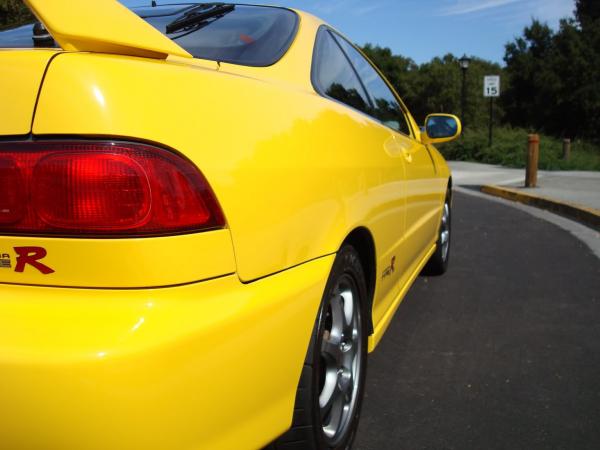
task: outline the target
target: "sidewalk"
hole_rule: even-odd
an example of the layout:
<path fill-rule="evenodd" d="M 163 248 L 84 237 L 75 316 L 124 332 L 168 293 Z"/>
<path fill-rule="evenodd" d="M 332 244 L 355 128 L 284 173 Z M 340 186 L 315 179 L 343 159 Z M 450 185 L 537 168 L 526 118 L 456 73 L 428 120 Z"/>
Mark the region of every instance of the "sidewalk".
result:
<path fill-rule="evenodd" d="M 600 172 L 570 171 L 538 171 L 538 188 L 524 188 L 525 169 L 515 169 L 492 165 L 468 162 L 449 161 L 453 176 L 454 185 L 466 187 L 480 187 L 483 192 L 543 208 L 582 222 L 596 229 L 600 229 Z"/>

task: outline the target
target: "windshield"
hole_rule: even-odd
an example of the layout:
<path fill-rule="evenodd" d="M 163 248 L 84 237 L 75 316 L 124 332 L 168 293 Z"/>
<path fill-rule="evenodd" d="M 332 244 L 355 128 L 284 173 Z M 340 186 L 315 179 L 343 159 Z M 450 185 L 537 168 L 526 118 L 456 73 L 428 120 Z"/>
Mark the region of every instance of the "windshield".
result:
<path fill-rule="evenodd" d="M 171 24 L 179 22 L 188 13 L 193 15 L 193 8 L 198 5 L 168 5 L 154 7 L 132 8 L 136 13 L 195 57 L 223 62 L 252 66 L 269 66 L 278 61 L 289 48 L 296 34 L 298 23 L 298 17 L 294 12 L 281 8 L 243 5 L 237 5 L 223 14 L 212 16 L 204 20 L 199 20 L 183 28 L 176 27 L 172 33 L 167 33 L 167 27 Z"/>

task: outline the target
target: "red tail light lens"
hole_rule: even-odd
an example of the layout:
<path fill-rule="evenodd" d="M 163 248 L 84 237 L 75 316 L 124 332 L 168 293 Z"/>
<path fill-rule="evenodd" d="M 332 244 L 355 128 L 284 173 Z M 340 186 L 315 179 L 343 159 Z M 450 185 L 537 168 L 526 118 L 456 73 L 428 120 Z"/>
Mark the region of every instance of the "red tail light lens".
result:
<path fill-rule="evenodd" d="M 223 215 L 214 195 L 201 173 L 187 160 L 169 151 L 143 144 L 103 142 L 25 142 L 21 143 L 0 143 L 0 233 L 21 234 L 97 235 L 118 236 L 158 235 L 206 230 L 225 226 Z"/>
<path fill-rule="evenodd" d="M 13 224 L 20 220 L 24 215 L 26 196 L 24 192 L 19 170 L 14 159 L 0 154 L 0 226 L 7 224 Z"/>
<path fill-rule="evenodd" d="M 141 228 L 150 218 L 151 202 L 151 191 L 147 175 L 139 163 L 127 156 L 93 151 L 86 154 L 78 153 L 50 154 L 40 159 L 36 164 L 33 171 L 32 196 L 33 206 L 38 216 L 47 224 L 56 228 L 73 229 L 89 228 L 96 229 L 122 229 Z"/>

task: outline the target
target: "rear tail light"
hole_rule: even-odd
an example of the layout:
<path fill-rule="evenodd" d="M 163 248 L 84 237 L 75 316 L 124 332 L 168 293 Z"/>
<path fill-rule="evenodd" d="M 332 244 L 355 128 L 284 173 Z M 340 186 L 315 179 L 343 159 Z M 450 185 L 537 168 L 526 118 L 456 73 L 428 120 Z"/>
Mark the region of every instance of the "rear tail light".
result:
<path fill-rule="evenodd" d="M 0 234 L 126 236 L 159 235 L 198 231 L 224 227 L 224 217 L 212 190 L 198 169 L 184 158 L 164 149 L 142 144 L 106 142 L 51 142 L 0 143 Z"/>

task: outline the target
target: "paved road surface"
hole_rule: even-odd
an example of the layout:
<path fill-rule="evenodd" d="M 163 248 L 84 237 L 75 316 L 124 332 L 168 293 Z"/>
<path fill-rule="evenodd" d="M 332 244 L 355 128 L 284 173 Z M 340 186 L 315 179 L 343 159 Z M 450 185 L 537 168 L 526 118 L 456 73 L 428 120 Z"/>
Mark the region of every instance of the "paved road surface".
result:
<path fill-rule="evenodd" d="M 574 236 L 552 224 L 514 208 L 463 194 L 455 194 L 452 258 L 449 272 L 440 278 L 419 278 L 400 307 L 382 343 L 370 357 L 366 395 L 361 422 L 354 448 L 359 450 L 448 449 L 464 450 L 499 449 L 600 449 L 600 260 Z"/>

